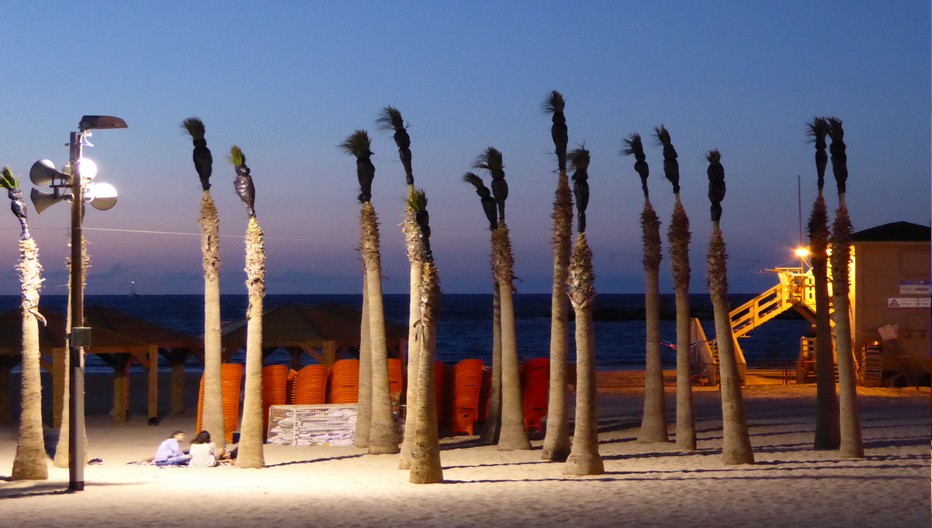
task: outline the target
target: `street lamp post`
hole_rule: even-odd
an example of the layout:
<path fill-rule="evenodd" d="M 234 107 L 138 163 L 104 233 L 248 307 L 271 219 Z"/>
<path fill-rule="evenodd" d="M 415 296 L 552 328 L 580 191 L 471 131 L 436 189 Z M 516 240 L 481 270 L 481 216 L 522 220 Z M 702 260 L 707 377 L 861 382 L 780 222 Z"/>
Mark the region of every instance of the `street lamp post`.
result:
<path fill-rule="evenodd" d="M 84 202 L 89 200 L 95 208 L 103 210 L 111 208 L 116 203 L 116 195 L 111 185 L 99 184 L 103 193 L 88 192 L 94 176 L 82 177 L 83 152 L 83 146 L 94 129 L 127 128 L 124 119 L 111 116 L 86 116 L 79 123 L 79 131 L 70 133 L 69 174 L 57 171 L 49 161 L 42 160 L 33 165 L 30 175 L 32 182 L 37 185 L 51 184 L 53 195 L 47 195 L 33 189 L 32 199 L 39 213 L 53 203 L 70 198 L 60 190 L 70 186 L 71 216 L 71 264 L 70 268 L 71 326 L 69 334 L 69 356 L 70 360 L 69 387 L 69 492 L 82 491 L 84 487 L 85 390 L 82 351 L 91 344 L 91 328 L 84 326 L 83 278 L 83 232 L 82 227 Z"/>

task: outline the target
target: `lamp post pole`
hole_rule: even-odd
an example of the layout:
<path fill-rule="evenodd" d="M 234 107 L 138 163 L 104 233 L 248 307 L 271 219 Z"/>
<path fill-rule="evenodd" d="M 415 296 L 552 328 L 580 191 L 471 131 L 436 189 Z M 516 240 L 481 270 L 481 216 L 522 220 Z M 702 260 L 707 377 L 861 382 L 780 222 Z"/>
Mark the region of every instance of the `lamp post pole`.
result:
<path fill-rule="evenodd" d="M 72 132 L 70 138 L 70 152 L 69 161 L 72 172 L 71 185 L 72 201 L 71 230 L 71 281 L 70 285 L 71 307 L 71 325 L 69 337 L 70 366 L 69 379 L 69 491 L 82 491 L 84 487 L 85 432 L 84 375 L 82 354 L 85 338 L 89 338 L 89 328 L 84 327 L 83 270 L 84 265 L 82 220 L 83 200 L 83 187 L 80 163 L 82 151 L 83 130 L 77 133 Z"/>

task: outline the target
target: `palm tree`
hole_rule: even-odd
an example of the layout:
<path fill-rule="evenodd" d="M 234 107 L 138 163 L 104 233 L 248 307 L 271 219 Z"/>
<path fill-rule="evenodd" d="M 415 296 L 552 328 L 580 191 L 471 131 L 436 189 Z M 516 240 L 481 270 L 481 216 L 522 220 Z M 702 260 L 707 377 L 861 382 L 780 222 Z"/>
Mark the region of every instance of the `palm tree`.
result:
<path fill-rule="evenodd" d="M 718 150 L 712 150 L 707 154 L 709 183 L 708 195 L 712 204 L 712 212 L 713 230 L 707 259 L 708 265 L 708 284 L 713 306 L 721 375 L 721 389 L 723 424 L 723 460 L 725 464 L 754 464 L 754 458 L 744 411 L 743 399 L 729 312 L 727 276 L 727 258 L 725 241 L 720 229 L 721 203 L 725 194 L 724 169 L 720 162 L 720 154 Z"/>
<path fill-rule="evenodd" d="M 572 223 L 573 205 L 566 168 L 568 134 L 564 112 L 565 102 L 562 95 L 554 90 L 546 98 L 543 105 L 545 111 L 552 114 L 551 133 L 558 160 L 558 178 L 553 205 L 553 235 L 554 267 L 551 304 L 550 360 L 549 392 L 546 433 L 541 459 L 551 461 L 565 461 L 570 451 L 569 427 L 566 403 L 568 335 L 567 335 L 569 300 L 565 292 L 572 245 Z"/>
<path fill-rule="evenodd" d="M 840 442 L 839 406 L 835 390 L 834 371 L 834 360 L 832 348 L 832 332 L 830 320 L 830 301 L 828 291 L 827 264 L 828 229 L 827 210 L 823 195 L 824 177 L 827 160 L 825 139 L 830 129 L 828 121 L 821 117 L 815 117 L 808 125 L 808 134 L 816 145 L 816 158 L 818 192 L 807 226 L 810 242 L 811 265 L 814 281 L 816 308 L 816 349 L 815 353 L 817 385 L 816 406 L 816 425 L 814 448 L 818 450 L 838 449 Z"/>
<path fill-rule="evenodd" d="M 415 342 L 421 318 L 420 309 L 420 293 L 423 268 L 423 244 L 428 241 L 421 237 L 416 218 L 418 211 L 426 216 L 426 196 L 423 192 L 415 194 L 410 139 L 403 117 L 397 108 L 388 105 L 382 109 L 377 121 L 380 129 L 393 131 L 393 138 L 398 149 L 399 157 L 405 171 L 408 194 L 402 230 L 405 235 L 407 252 L 409 261 L 409 321 L 408 340 L 407 377 L 405 400 L 409 412 L 405 415 L 405 432 L 401 448 L 399 469 L 409 469 L 411 460 L 411 454 L 417 414 L 413 411 L 417 407 L 419 360 L 420 346 Z M 416 211 L 416 207 L 421 205 L 425 208 Z"/>
<path fill-rule="evenodd" d="M 266 258 L 263 239 L 263 233 L 257 221 L 254 207 L 255 189 L 245 157 L 241 149 L 235 145 L 230 150 L 230 161 L 233 165 L 237 176 L 234 181 L 234 188 L 247 209 L 249 217 L 245 240 L 246 244 L 245 270 L 247 274 L 246 286 L 248 291 L 247 324 L 247 338 L 243 411 L 236 466 L 243 468 L 259 468 L 264 466 L 263 433 L 262 369 L 263 365 L 262 339 L 263 321 L 263 300 L 265 293 L 265 268 Z"/>
<path fill-rule="evenodd" d="M 410 413 L 415 415 L 412 425 L 410 463 L 410 482 L 421 484 L 443 482 L 443 477 L 438 437 L 437 406 L 435 391 L 435 377 L 436 341 L 435 337 L 440 298 L 439 276 L 429 246 L 430 229 L 426 195 L 422 190 L 416 190 L 410 195 L 408 207 L 415 215 L 416 234 L 408 233 L 408 250 L 410 255 L 420 249 L 420 254 L 415 257 L 423 264 L 419 267 L 423 274 L 418 283 L 420 289 L 417 293 L 420 323 L 417 327 L 416 344 L 417 354 L 412 354 L 408 361 L 418 360 L 414 384 L 417 390 Z"/>
<path fill-rule="evenodd" d="M 48 480 L 48 458 L 45 452 L 42 421 L 40 353 L 38 328 L 40 323 L 45 324 L 44 317 L 39 313 L 38 304 L 42 281 L 41 274 L 42 268 L 38 258 L 38 248 L 28 229 L 26 206 L 18 181 L 9 167 L 4 167 L 0 176 L 0 187 L 5 188 L 11 201 L 11 209 L 21 224 L 21 234 L 19 244 L 20 256 L 17 268 L 21 282 L 22 341 L 21 408 L 17 446 L 11 476 L 13 480 Z"/>
<path fill-rule="evenodd" d="M 510 239 L 510 232 L 505 222 L 505 204 L 508 194 L 508 187 L 505 177 L 502 153 L 493 147 L 489 147 L 477 157 L 474 168 L 487 170 L 492 177 L 491 185 L 492 195 L 497 205 L 498 215 L 497 227 L 492 234 L 493 268 L 499 290 L 500 326 L 502 351 L 501 356 L 501 427 L 497 445 L 499 450 L 518 450 L 531 449 L 524 422 L 515 326 L 515 320 L 513 299 L 514 261 Z"/>
<path fill-rule="evenodd" d="M 490 225 L 496 225 L 492 232 L 492 266 L 499 292 L 501 351 L 501 411 L 499 436 L 497 445 L 499 450 L 516 450 L 531 449 L 524 423 L 516 340 L 513 298 L 514 263 L 508 228 L 504 221 L 504 204 L 507 193 L 501 153 L 493 147 L 488 147 L 477 159 L 473 167 L 488 170 L 492 175 L 492 196 L 497 207 L 497 221 L 493 224 L 490 217 Z M 485 187 L 475 184 L 478 177 L 468 172 L 464 179 L 474 185 L 482 198 L 483 206 L 489 218 L 488 191 L 481 191 Z M 496 377 L 493 364 L 493 379 Z"/>
<path fill-rule="evenodd" d="M 202 265 L 204 272 L 204 387 L 202 427 L 206 431 L 224 432 L 225 428 L 222 399 L 221 365 L 222 361 L 219 275 L 220 262 L 219 253 L 219 217 L 210 189 L 211 185 L 209 179 L 212 173 L 212 155 L 205 140 L 205 126 L 199 118 L 193 117 L 184 120 L 181 125 L 191 137 L 194 146 L 193 153 L 193 161 L 202 186 L 202 194 L 199 221 L 201 232 Z M 226 444 L 225 434 L 214 434 L 217 449 L 225 450 Z"/>
<path fill-rule="evenodd" d="M 390 389 L 388 375 L 384 312 L 381 281 L 380 244 L 378 219 L 371 201 L 371 185 L 376 171 L 371 161 L 370 140 L 366 131 L 358 129 L 341 144 L 342 150 L 356 157 L 357 175 L 361 190 L 358 198 L 361 204 L 360 219 L 360 249 L 364 263 L 370 337 L 371 371 L 371 420 L 368 437 L 368 449 L 370 454 L 394 454 L 400 451 L 396 438 L 393 419 Z M 360 405 L 364 403 L 360 396 Z"/>
<path fill-rule="evenodd" d="M 831 236 L 832 255 L 831 256 L 834 317 L 836 332 L 836 351 L 838 370 L 840 410 L 839 414 L 840 448 L 843 456 L 853 458 L 863 458 L 864 454 L 857 403 L 856 378 L 851 335 L 849 289 L 850 242 L 853 229 L 846 205 L 846 191 L 847 169 L 843 126 L 841 120 L 831 116 L 828 120 L 830 127 L 829 132 L 832 142 L 830 147 L 833 172 L 836 180 L 839 202 Z"/>
<path fill-rule="evenodd" d="M 574 190 L 579 220 L 579 232 L 571 259 L 568 282 L 569 288 L 569 298 L 575 313 L 575 330 L 577 367 L 575 424 L 572 446 L 564 468 L 564 474 L 575 476 L 604 474 L 604 466 L 599 452 L 598 433 L 597 392 L 595 370 L 595 348 L 592 312 L 595 295 L 592 265 L 592 253 L 585 236 L 585 212 L 589 194 L 587 169 L 590 159 L 589 152 L 582 147 L 569 153 L 568 157 L 574 168 Z"/>
<path fill-rule="evenodd" d="M 492 370 L 489 394 L 489 407 L 486 419 L 480 433 L 480 441 L 485 444 L 498 444 L 501 430 L 502 376 L 501 302 L 500 287 L 498 282 L 495 278 L 495 267 L 494 234 L 498 227 L 498 217 L 497 206 L 491 192 L 484 184 L 479 176 L 468 171 L 463 177 L 463 181 L 474 186 L 480 199 L 484 214 L 489 222 L 489 229 L 493 234 L 492 245 L 493 249 L 490 259 L 493 282 L 493 335 L 492 358 Z"/>

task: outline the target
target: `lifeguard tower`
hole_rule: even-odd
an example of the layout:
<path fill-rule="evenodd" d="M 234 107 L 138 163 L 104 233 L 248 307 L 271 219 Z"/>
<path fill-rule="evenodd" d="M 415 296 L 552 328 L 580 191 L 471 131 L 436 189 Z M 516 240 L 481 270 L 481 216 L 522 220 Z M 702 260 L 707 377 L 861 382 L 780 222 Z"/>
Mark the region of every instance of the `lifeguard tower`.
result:
<path fill-rule="evenodd" d="M 859 383 L 866 386 L 893 385 L 916 385 L 928 382 L 930 366 L 930 295 L 930 227 L 905 222 L 894 222 L 852 234 L 852 259 L 849 272 L 852 282 L 849 295 L 853 350 Z M 772 270 L 777 276 L 778 284 L 731 311 L 730 318 L 739 373 L 744 381 L 747 365 L 738 338 L 790 309 L 795 309 L 814 325 L 815 321 L 815 289 L 811 266 L 776 268 Z M 712 384 L 718 384 L 718 353 L 716 343 L 707 339 L 698 319 L 692 319 L 691 332 L 693 375 Z M 802 335 L 796 367 L 796 382 L 803 382 L 815 373 L 815 337 Z M 831 270 L 829 266 L 829 297 L 831 301 Z"/>

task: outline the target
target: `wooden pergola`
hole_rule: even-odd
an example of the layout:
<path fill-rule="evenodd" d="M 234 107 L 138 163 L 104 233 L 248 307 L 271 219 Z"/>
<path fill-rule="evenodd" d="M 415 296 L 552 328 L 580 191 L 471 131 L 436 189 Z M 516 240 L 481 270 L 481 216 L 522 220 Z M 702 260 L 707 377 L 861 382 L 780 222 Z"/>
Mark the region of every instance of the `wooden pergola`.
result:
<path fill-rule="evenodd" d="M 126 421 L 129 390 L 128 367 L 133 360 L 147 370 L 148 404 L 148 415 L 150 419 L 158 417 L 158 357 L 161 348 L 171 355 L 186 355 L 200 344 L 197 340 L 152 323 L 104 307 L 86 307 L 85 312 L 86 324 L 92 328 L 91 345 L 84 353 L 98 355 L 114 369 L 113 419 L 119 422 Z M 64 315 L 40 308 L 40 312 L 46 320 L 46 325 L 40 325 L 40 363 L 43 369 L 51 373 L 53 382 L 53 423 L 56 428 L 60 425 L 64 398 L 66 339 L 66 319 Z M 22 323 L 21 310 L 17 308 L 0 316 L 0 422 L 9 422 L 12 418 L 11 398 L 12 384 L 12 370 L 21 360 L 21 335 Z M 172 385 L 172 401 L 183 399 L 182 391 Z"/>

